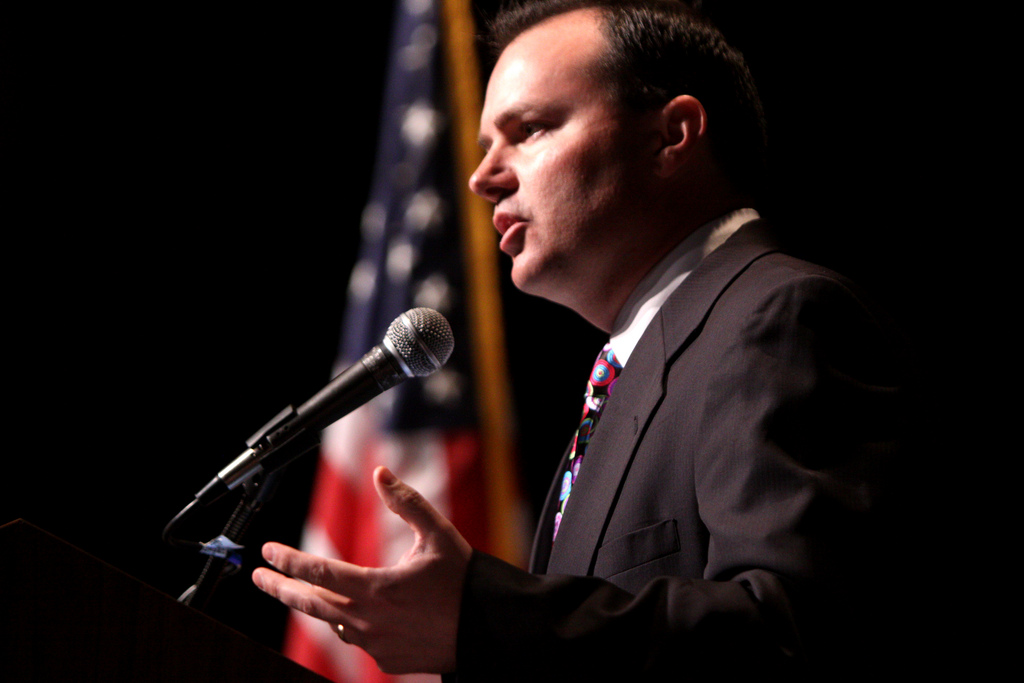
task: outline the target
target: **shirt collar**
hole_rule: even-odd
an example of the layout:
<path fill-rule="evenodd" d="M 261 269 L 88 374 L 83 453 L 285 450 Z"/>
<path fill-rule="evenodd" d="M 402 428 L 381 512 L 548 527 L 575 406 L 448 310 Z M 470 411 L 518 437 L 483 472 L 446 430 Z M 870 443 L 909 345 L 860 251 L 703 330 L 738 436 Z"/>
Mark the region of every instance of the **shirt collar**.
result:
<path fill-rule="evenodd" d="M 745 208 L 724 215 L 703 225 L 684 239 L 657 264 L 639 283 L 620 311 L 613 326 L 610 342 L 618 360 L 624 365 L 654 316 L 667 299 L 706 256 L 719 246 L 745 223 L 760 217 L 754 209 Z"/>

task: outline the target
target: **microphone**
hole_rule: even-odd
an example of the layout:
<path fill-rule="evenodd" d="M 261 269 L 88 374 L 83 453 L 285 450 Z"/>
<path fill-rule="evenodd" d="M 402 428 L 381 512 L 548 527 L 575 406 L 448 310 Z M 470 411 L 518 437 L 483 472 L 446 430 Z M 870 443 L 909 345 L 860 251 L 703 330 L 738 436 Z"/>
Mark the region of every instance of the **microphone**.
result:
<path fill-rule="evenodd" d="M 316 394 L 296 409 L 289 405 L 245 442 L 248 448 L 210 481 L 194 498 L 201 504 L 206 506 L 261 472 L 271 472 L 282 467 L 319 444 L 319 432 L 326 427 L 383 392 L 411 377 L 424 377 L 441 368 L 450 356 L 454 346 L 454 338 L 448 321 L 437 311 L 427 308 L 414 308 L 402 314 L 391 323 L 382 342 L 364 355 L 361 360 L 342 372 Z"/>

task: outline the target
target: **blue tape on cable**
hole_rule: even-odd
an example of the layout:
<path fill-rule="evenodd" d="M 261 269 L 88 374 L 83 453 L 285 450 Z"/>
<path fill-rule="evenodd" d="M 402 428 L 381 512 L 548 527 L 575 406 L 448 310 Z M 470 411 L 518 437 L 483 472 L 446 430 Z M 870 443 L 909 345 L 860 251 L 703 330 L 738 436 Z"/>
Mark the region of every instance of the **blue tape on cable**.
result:
<path fill-rule="evenodd" d="M 223 535 L 221 535 L 203 545 L 199 553 L 220 558 L 226 558 L 234 564 L 240 564 L 240 561 L 235 561 L 233 557 L 240 557 L 238 551 L 242 550 L 245 546 L 240 545 Z"/>

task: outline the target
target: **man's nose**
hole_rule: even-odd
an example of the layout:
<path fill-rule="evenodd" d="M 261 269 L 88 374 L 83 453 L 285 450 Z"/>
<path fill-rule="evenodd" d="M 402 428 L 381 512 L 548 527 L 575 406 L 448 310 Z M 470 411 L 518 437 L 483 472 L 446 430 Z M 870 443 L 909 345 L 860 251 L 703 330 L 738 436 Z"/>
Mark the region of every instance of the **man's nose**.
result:
<path fill-rule="evenodd" d="M 501 153 L 499 149 L 492 148 L 485 156 L 469 180 L 469 187 L 475 193 L 491 202 L 496 203 L 502 198 L 517 187 L 516 176 Z"/>

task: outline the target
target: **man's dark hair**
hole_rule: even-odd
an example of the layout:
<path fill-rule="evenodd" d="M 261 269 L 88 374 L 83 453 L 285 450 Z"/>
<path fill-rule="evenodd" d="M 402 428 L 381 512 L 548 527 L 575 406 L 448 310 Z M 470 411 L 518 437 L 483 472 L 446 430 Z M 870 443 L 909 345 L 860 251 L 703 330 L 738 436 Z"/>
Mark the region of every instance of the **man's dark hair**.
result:
<path fill-rule="evenodd" d="M 689 94 L 701 101 L 708 115 L 708 133 L 717 157 L 736 187 L 759 197 L 765 173 L 766 157 L 766 138 L 763 111 L 753 80 L 741 54 L 727 43 L 719 31 L 680 0 L 516 0 L 513 4 L 504 6 L 489 26 L 489 43 L 495 58 L 521 33 L 549 18 L 579 9 L 599 9 L 604 17 L 603 28 L 610 47 L 600 66 L 613 94 L 620 103 L 639 112 L 659 108 L 678 95 Z"/>

